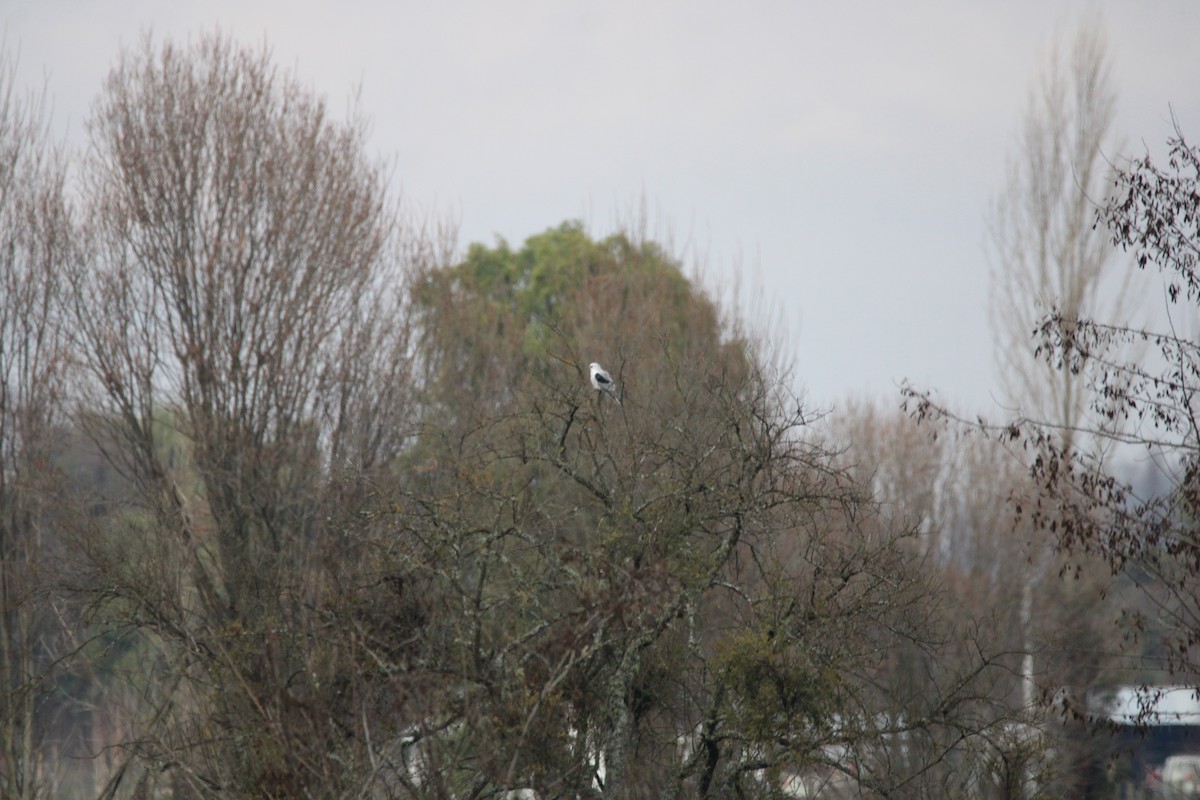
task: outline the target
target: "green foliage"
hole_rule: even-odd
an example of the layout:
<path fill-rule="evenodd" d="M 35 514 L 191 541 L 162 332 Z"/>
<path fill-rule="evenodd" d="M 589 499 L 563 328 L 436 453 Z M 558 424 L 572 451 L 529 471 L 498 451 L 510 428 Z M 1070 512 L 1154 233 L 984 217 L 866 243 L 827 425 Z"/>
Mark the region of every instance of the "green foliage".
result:
<path fill-rule="evenodd" d="M 668 316 L 686 307 L 692 291 L 678 264 L 653 243 L 634 243 L 625 233 L 616 233 L 598 242 L 590 238 L 579 222 L 567 222 L 527 239 L 521 249 L 514 251 L 502 238 L 493 249 L 478 243 L 471 245 L 463 263 L 436 272 L 418 294 L 420 304 L 432 308 L 447 292 L 474 307 L 490 307 L 494 312 L 483 317 L 509 316 L 520 328 L 537 321 L 554 325 L 579 312 L 569 302 L 578 298 L 580 289 L 599 279 L 620 279 L 630 291 L 646 280 L 670 286 L 669 299 L 662 311 Z"/>
<path fill-rule="evenodd" d="M 715 662 L 724 682 L 734 691 L 732 712 L 755 744 L 771 744 L 788 735 L 809 738 L 830 725 L 839 687 L 836 673 L 812 664 L 796 641 L 770 630 L 750 629 L 733 634 L 720 643 Z"/>
<path fill-rule="evenodd" d="M 553 361 L 566 359 L 583 371 L 590 360 L 603 358 L 619 372 L 634 343 L 654 339 L 670 343 L 670 351 L 677 356 L 690 350 L 713 348 L 720 336 L 716 307 L 685 278 L 678 263 L 653 242 L 636 242 L 622 232 L 594 241 L 577 222 L 567 222 L 528 239 L 518 251 L 502 240 L 493 248 L 474 243 L 461 263 L 421 274 L 414 290 L 415 308 L 423 324 L 430 390 L 446 404 L 456 404 L 456 395 L 487 393 L 498 398 L 512 397 L 515 382 L 553 379 Z"/>

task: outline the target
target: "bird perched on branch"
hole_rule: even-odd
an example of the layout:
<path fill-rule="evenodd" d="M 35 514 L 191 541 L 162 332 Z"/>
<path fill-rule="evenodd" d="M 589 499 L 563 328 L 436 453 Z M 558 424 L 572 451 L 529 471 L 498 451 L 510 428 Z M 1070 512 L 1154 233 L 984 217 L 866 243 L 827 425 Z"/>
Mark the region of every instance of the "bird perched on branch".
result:
<path fill-rule="evenodd" d="M 610 374 L 595 362 L 590 363 L 590 378 L 592 386 L 597 390 L 609 394 L 619 405 L 621 402 L 616 391 L 615 384 L 612 379 Z"/>

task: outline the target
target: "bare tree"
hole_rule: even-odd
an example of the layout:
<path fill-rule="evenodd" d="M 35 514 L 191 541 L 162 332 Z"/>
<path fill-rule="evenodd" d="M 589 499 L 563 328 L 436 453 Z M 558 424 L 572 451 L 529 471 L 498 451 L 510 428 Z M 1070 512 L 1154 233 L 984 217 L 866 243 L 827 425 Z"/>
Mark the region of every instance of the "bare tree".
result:
<path fill-rule="evenodd" d="M 1110 623 L 1121 613 L 1133 608 L 1136 596 L 1097 559 L 1047 549 L 1040 564 L 1049 574 L 1069 576 L 1069 591 L 1061 591 L 1056 581 L 1043 588 L 1026 608 L 1028 562 L 1016 540 L 1030 535 L 1032 525 L 1015 498 L 1022 498 L 1031 509 L 1038 488 L 1030 479 L 1027 465 L 1015 458 L 1008 443 L 979 435 L 939 435 L 898 413 L 891 415 L 870 406 L 854 406 L 830 422 L 845 450 L 842 457 L 857 480 L 874 491 L 885 519 L 902 520 L 917 528 L 927 567 L 937 572 L 951 610 L 946 629 L 973 632 L 973 640 L 1003 666 L 985 675 L 978 713 L 993 723 L 965 741 L 951 768 L 942 763 L 922 776 L 925 797 L 944 781 L 959 781 L 960 793 L 974 792 L 986 797 L 1059 796 L 1078 780 L 1072 760 L 1106 757 L 1104 737 L 1088 737 L 1081 743 L 1047 716 L 1030 717 L 1022 663 L 1029 654 L 1020 617 L 1028 612 L 1038 621 L 1037 655 L 1041 674 L 1052 688 L 1061 688 L 1079 660 L 1089 661 L 1103 680 L 1119 679 L 1114 667 L 1122 636 Z M 891 679 L 918 697 L 930 691 L 922 678 L 941 682 L 964 666 L 953 654 L 925 649 L 901 650 Z"/>
<path fill-rule="evenodd" d="M 1133 633 L 1158 639 L 1150 654 L 1173 675 L 1190 683 L 1200 672 L 1200 608 L 1196 577 L 1200 568 L 1200 546 L 1195 525 L 1200 469 L 1200 432 L 1196 404 L 1198 357 L 1195 336 L 1187 330 L 1194 324 L 1200 293 L 1197 265 L 1200 261 L 1200 151 L 1175 130 L 1165 167 L 1145 155 L 1117 174 L 1112 195 L 1098 214 L 1113 243 L 1132 254 L 1139 269 L 1159 271 L 1167 313 L 1161 327 L 1130 324 L 1120 318 L 1091 317 L 1076 324 L 1052 312 L 1041 322 L 1039 337 L 1048 365 L 1077 373 L 1087 388 L 1092 412 L 1106 424 L 1093 428 L 1093 435 L 1149 453 L 1168 486 L 1155 490 L 1136 487 L 1107 460 L 1061 447 L 1054 428 L 1030 427 L 1025 434 L 1041 455 L 1031 470 L 1044 490 L 1034 515 L 1057 528 L 1063 546 L 1105 558 L 1115 570 L 1130 573 L 1149 601 L 1149 608 L 1129 613 Z M 1128 358 L 1129 345 L 1146 345 L 1150 357 Z"/>
<path fill-rule="evenodd" d="M 1007 401 L 1027 417 L 1059 421 L 1069 428 L 1078 420 L 1085 407 L 1078 381 L 1051 369 L 1035 354 L 1036 342 L 1030 337 L 1042 317 L 1053 309 L 1066 318 L 1079 317 L 1096 310 L 1115 250 L 1095 226 L 1095 210 L 1104 197 L 1111 170 L 1108 165 L 1116 100 L 1109 73 L 1110 63 L 1103 32 L 1093 21 L 1080 27 L 1065 61 L 1056 47 L 1029 97 L 1014 158 L 1010 164 L 1007 185 L 990 210 L 990 243 L 992 261 L 991 318 L 995 339 L 995 357 Z"/>
<path fill-rule="evenodd" d="M 326 620 L 316 613 L 328 590 L 325 557 L 339 552 L 326 537 L 335 518 L 330 505 L 369 470 L 384 467 L 406 439 L 409 348 L 401 307 L 404 283 L 399 218 L 387 191 L 389 170 L 364 152 L 365 124 L 355 116 L 342 123 L 294 77 L 275 70 L 265 49 L 244 49 L 222 35 L 206 35 L 184 47 L 147 41 L 121 56 L 92 111 L 88 126 L 92 145 L 83 170 L 88 256 L 74 278 L 74 309 L 82 356 L 95 388 L 86 417 L 98 441 L 137 487 L 135 508 L 111 521 L 91 552 L 109 590 L 99 598 L 103 612 L 130 623 L 171 667 L 155 684 L 153 726 L 139 734 L 137 748 L 152 763 L 178 763 L 173 778 L 198 790 L 293 795 L 337 791 L 347 770 L 322 680 L 335 663 Z"/>
<path fill-rule="evenodd" d="M 44 711 L 63 646 L 51 608 L 51 572 L 48 565 L 61 555 L 53 497 L 56 486 L 53 458 L 57 427 L 61 425 L 67 357 L 59 309 L 59 276 L 70 254 L 69 214 L 63 197 L 64 163 L 59 150 L 50 143 L 42 96 L 19 97 L 15 86 L 15 60 L 0 46 L 0 686 L 0 793 L 13 798 L 46 797 L 58 786 L 52 770 L 53 721 Z"/>
<path fill-rule="evenodd" d="M 1200 152 L 1178 132 L 1170 140 L 1165 166 L 1147 154 L 1117 172 L 1110 196 L 1097 215 L 1114 244 L 1130 253 L 1140 271 L 1159 273 L 1168 314 L 1161 326 L 1117 319 L 1065 317 L 1051 310 L 1035 330 L 1041 356 L 1052 369 L 1072 372 L 1085 388 L 1091 420 L 1081 431 L 1105 446 L 1092 449 L 1066 446 L 1081 430 L 1064 431 L 1057 423 L 1019 418 L 998 427 L 975 421 L 964 424 L 1033 455 L 1028 469 L 1037 491 L 1019 511 L 1034 526 L 1053 533 L 1055 544 L 1067 553 L 1101 559 L 1140 602 L 1127 604 L 1120 619 L 1141 682 L 1156 683 L 1166 680 L 1191 685 L 1199 673 L 1200 609 L 1197 604 L 1200 554 L 1196 533 L 1198 431 L 1195 403 L 1199 370 L 1195 338 L 1183 327 L 1194 318 L 1200 291 L 1196 268 L 1200 251 Z M 1126 453 L 1149 453 L 1159 480 L 1138 485 L 1129 476 L 1128 463 L 1108 457 L 1110 449 Z M 933 401 L 928 394 L 906 389 L 913 414 L 919 419 L 964 421 Z M 1059 707 L 1081 721 L 1090 720 L 1087 694 L 1061 695 Z M 1139 722 L 1152 720 L 1153 702 L 1141 706 Z M 1131 348 L 1142 346 L 1150 353 L 1130 356 Z"/>
<path fill-rule="evenodd" d="M 1018 414 L 1059 424 L 1067 450 L 1077 445 L 1074 433 L 1082 424 L 1086 408 L 1086 392 L 1075 372 L 1054 370 L 1037 353 L 1037 343 L 1031 335 L 1042 316 L 1053 311 L 1068 321 L 1093 314 L 1101 303 L 1106 278 L 1112 275 L 1113 248 L 1094 224 L 1096 206 L 1104 195 L 1109 173 L 1106 148 L 1111 148 L 1111 130 L 1116 106 L 1106 45 L 1099 24 L 1090 21 L 1079 29 L 1065 59 L 1056 47 L 1030 96 L 1006 187 L 990 211 L 992 260 L 991 317 L 995 339 L 995 353 L 1006 401 Z M 1025 636 L 1023 665 L 1026 707 L 1032 709 L 1035 701 L 1034 651 L 1046 633 L 1035 631 L 1034 594 L 1053 590 L 1054 568 L 1047 534 L 1027 530 L 1029 571 L 1022 589 L 1021 626 Z"/>

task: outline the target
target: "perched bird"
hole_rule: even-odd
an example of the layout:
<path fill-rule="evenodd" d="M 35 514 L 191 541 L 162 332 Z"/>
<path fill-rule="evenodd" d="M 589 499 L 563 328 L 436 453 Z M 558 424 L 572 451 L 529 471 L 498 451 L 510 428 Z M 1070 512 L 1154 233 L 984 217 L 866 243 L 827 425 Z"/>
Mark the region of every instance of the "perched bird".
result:
<path fill-rule="evenodd" d="M 614 383 L 609 373 L 605 370 L 596 362 L 590 363 L 590 378 L 592 386 L 598 391 L 604 392 L 610 395 L 619 404 L 621 402 L 617 394 Z"/>

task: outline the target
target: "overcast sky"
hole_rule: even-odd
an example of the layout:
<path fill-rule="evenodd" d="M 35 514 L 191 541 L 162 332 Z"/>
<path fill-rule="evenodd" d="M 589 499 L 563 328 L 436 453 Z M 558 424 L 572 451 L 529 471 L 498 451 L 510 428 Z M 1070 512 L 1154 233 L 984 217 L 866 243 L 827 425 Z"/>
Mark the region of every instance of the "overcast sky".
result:
<path fill-rule="evenodd" d="M 377 152 L 394 157 L 399 188 L 408 202 L 458 218 L 462 244 L 504 238 L 513 244 L 567 219 L 582 219 L 600 236 L 646 201 L 652 227 L 706 260 L 709 282 L 727 284 L 738 271 L 778 306 L 808 399 L 823 406 L 864 394 L 898 402 L 897 383 L 906 378 L 973 412 L 991 410 L 996 389 L 987 316 L 988 268 L 984 247 L 986 206 L 1000 189 L 1025 99 L 1057 33 L 1070 32 L 1084 14 L 1104 20 L 1118 95 L 1118 130 L 1131 149 L 1159 151 L 1171 131 L 1170 108 L 1190 138 L 1200 141 L 1200 1 L 1090 2 L 923 0 L 919 2 L 493 2 L 241 0 L 177 3 L 104 0 L 0 0 L 6 43 L 19 47 L 21 83 L 49 87 L 56 128 L 79 143 L 88 108 L 121 47 L 137 44 L 142 32 L 178 39 L 219 27 L 242 41 L 269 44 L 278 62 L 341 107 L 357 85 Z"/>

